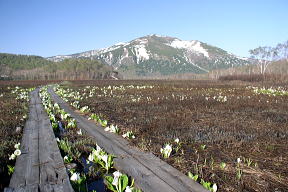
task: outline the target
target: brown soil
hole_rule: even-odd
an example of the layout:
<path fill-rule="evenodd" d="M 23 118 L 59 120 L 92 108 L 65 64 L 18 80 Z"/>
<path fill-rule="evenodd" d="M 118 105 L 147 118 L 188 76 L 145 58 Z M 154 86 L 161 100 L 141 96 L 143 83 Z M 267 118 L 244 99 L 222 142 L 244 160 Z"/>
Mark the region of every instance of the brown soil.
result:
<path fill-rule="evenodd" d="M 165 143 L 171 143 L 175 146 L 174 139 L 179 138 L 182 145 L 178 152 L 173 152 L 170 158 L 164 160 L 186 174 L 190 170 L 193 174 L 197 174 L 206 181 L 217 183 L 220 191 L 288 191 L 288 101 L 288 96 L 255 95 L 251 89 L 246 88 L 247 84 L 213 82 L 209 81 L 90 81 L 80 81 L 68 86 L 88 95 L 91 88 L 84 89 L 86 85 L 102 87 L 124 85 L 125 90 L 108 90 L 105 97 L 99 88 L 96 92 L 96 96 L 82 100 L 79 105 L 83 106 L 88 105 L 93 113 L 99 114 L 111 124 L 117 124 L 121 129 L 121 133 L 131 130 L 135 133 L 136 139 L 131 141 L 131 145 L 136 145 L 141 149 L 151 151 L 161 158 L 160 149 Z M 130 85 L 153 85 L 153 88 L 140 89 L 126 87 Z M 227 102 L 216 101 L 219 95 L 227 96 Z M 240 180 L 236 177 L 237 169 L 242 172 Z M 226 162 L 225 169 L 220 168 L 220 162 Z M 242 161 L 238 166 L 235 160 L 240 157 Z M 253 162 L 248 166 L 249 159 Z M 205 150 L 200 148 L 205 144 Z"/>

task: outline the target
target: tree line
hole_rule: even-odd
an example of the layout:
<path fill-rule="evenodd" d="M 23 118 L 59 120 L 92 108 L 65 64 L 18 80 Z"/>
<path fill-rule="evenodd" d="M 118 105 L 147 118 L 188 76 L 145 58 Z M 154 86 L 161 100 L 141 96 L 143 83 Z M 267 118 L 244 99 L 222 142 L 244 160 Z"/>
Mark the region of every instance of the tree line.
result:
<path fill-rule="evenodd" d="M 4 75 L 14 79 L 25 79 L 36 80 L 47 79 L 45 80 L 54 79 L 74 80 L 95 79 L 104 79 L 111 78 L 114 73 L 112 67 L 102 63 L 96 60 L 92 60 L 88 58 L 66 59 L 60 62 L 56 62 L 50 61 L 44 58 L 39 56 L 17 55 L 12 54 L 0 53 L 0 75 Z"/>

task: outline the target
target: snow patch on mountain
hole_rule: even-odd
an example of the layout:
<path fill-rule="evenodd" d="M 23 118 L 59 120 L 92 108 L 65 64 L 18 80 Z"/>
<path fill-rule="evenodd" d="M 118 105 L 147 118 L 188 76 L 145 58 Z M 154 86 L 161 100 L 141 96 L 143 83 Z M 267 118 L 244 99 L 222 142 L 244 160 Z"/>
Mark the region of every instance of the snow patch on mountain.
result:
<path fill-rule="evenodd" d="M 174 40 L 169 44 L 166 45 L 168 45 L 175 48 L 182 49 L 186 49 L 186 50 L 202 54 L 206 57 L 209 57 L 209 55 L 207 51 L 202 47 L 200 42 L 198 41 L 187 41 L 176 39 Z"/>
<path fill-rule="evenodd" d="M 127 48 L 124 48 L 123 53 L 123 54 L 120 59 L 119 62 L 121 65 L 123 60 L 124 59 L 129 57 L 129 52 Z"/>
<path fill-rule="evenodd" d="M 115 46 L 124 46 L 122 47 L 129 45 L 129 43 L 121 42 L 117 43 L 116 42 Z"/>
<path fill-rule="evenodd" d="M 118 43 L 110 47 L 101 49 L 98 51 L 97 52 L 98 55 L 113 51 L 119 48 L 129 45 L 129 43 L 125 43 L 122 42 Z"/>
<path fill-rule="evenodd" d="M 246 57 L 234 56 L 237 58 L 241 60 L 249 61 L 248 60 L 250 59 Z"/>
<path fill-rule="evenodd" d="M 149 52 L 146 50 L 145 43 L 141 43 L 139 44 L 134 46 L 135 53 L 137 60 L 137 64 L 142 60 L 148 60 L 150 57 Z"/>
<path fill-rule="evenodd" d="M 93 50 L 85 52 L 84 52 L 80 54 L 80 57 L 90 57 L 94 56 L 98 54 L 98 50 Z"/>
<path fill-rule="evenodd" d="M 145 38 L 139 38 L 141 39 L 137 39 L 133 41 L 136 42 L 138 44 L 142 45 L 146 45 L 148 42 L 149 41 Z"/>

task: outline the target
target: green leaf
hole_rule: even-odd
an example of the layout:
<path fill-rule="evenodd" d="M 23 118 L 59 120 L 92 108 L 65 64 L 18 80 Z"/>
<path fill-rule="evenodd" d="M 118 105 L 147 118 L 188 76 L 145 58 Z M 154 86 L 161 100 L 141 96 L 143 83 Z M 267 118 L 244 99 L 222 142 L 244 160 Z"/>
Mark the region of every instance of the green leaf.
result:
<path fill-rule="evenodd" d="M 114 186 L 113 184 L 112 186 L 113 178 L 112 176 L 105 176 L 105 180 L 106 182 L 105 183 L 108 189 L 114 192 L 117 192 L 117 190 Z"/>
<path fill-rule="evenodd" d="M 125 189 L 128 185 L 129 180 L 127 175 L 123 174 L 124 175 L 121 175 L 119 180 L 121 183 L 121 191 L 124 191 Z"/>
<path fill-rule="evenodd" d="M 8 175 L 12 175 L 14 173 L 15 167 L 11 165 L 7 165 L 8 171 Z"/>
<path fill-rule="evenodd" d="M 195 181 L 197 181 L 199 176 L 197 175 L 198 174 L 194 175 L 190 172 L 188 172 L 188 177 L 194 180 Z"/>

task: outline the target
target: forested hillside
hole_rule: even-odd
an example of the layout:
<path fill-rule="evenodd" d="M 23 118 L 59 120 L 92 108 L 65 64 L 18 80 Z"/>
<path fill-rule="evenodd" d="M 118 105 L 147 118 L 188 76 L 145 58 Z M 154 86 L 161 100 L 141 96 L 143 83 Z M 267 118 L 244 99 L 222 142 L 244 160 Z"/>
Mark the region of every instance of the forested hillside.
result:
<path fill-rule="evenodd" d="M 0 53 L 0 64 L 1 68 L 3 66 L 8 67 L 14 70 L 35 69 L 33 68 L 42 67 L 52 63 L 54 63 L 50 61 L 45 59 L 45 58 L 39 56 L 27 55 L 18 55 L 14 54 Z"/>
<path fill-rule="evenodd" d="M 17 79 L 33 79 L 31 80 L 39 79 L 65 79 L 69 80 L 84 79 L 102 79 L 111 78 L 113 74 L 113 70 L 110 66 L 103 64 L 96 60 L 92 60 L 87 58 L 69 59 L 66 59 L 60 62 L 55 62 L 47 60 L 44 58 L 39 56 L 19 55 L 0 53 L 0 75 L 2 78 Z"/>

